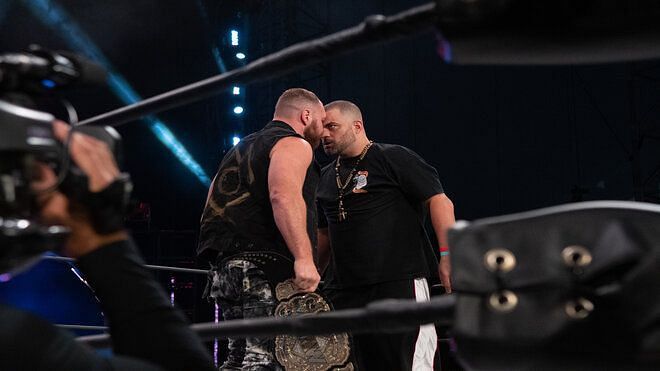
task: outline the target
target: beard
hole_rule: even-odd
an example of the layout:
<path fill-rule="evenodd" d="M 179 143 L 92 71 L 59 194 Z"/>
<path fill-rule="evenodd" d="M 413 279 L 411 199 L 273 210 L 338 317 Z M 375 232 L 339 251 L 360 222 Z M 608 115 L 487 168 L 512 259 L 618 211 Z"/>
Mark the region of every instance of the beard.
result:
<path fill-rule="evenodd" d="M 303 131 L 304 138 L 311 144 L 314 149 L 319 146 L 323 132 L 323 128 L 322 123 L 318 120 L 313 120 L 311 124 L 305 127 Z"/>
<path fill-rule="evenodd" d="M 324 141 L 324 147 L 323 148 L 326 155 L 334 156 L 335 155 L 340 155 L 349 147 L 356 141 L 356 137 L 352 130 L 346 130 L 348 131 L 335 141 L 328 141 L 328 146 L 325 145 L 326 144 Z"/>

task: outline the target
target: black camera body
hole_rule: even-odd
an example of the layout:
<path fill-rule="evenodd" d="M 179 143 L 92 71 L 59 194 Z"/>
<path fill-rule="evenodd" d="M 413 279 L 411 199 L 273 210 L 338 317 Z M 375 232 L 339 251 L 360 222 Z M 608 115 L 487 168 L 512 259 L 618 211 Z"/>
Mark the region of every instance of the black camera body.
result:
<path fill-rule="evenodd" d="M 30 218 L 35 212 L 35 205 L 32 200 L 29 182 L 37 159 L 55 163 L 61 156 L 61 148 L 52 134 L 52 122 L 55 118 L 47 113 L 21 107 L 4 101 L 0 101 L 0 164 L 0 218 Z"/>
<path fill-rule="evenodd" d="M 69 230 L 61 226 L 47 226 L 40 223 L 39 216 L 38 194 L 31 189 L 31 183 L 36 177 L 37 163 L 45 164 L 53 168 L 58 177 L 57 190 L 65 194 L 72 204 L 86 205 L 94 228 L 103 233 L 108 233 L 121 227 L 123 219 L 117 211 L 125 207 L 132 186 L 126 174 L 101 193 L 91 193 L 88 188 L 88 178 L 71 160 L 66 147 L 54 136 L 52 124 L 55 118 L 52 114 L 29 108 L 34 106 L 32 98 L 37 95 L 53 95 L 59 88 L 91 83 L 99 83 L 105 79 L 105 73 L 101 67 L 79 56 L 64 52 L 52 52 L 33 45 L 27 53 L 0 54 L 0 281 L 7 279 L 39 259 L 39 254 L 62 247 Z M 108 145 L 119 165 L 121 159 L 119 134 L 112 127 L 76 126 L 72 130 L 94 137 Z"/>
<path fill-rule="evenodd" d="M 0 273 L 11 274 L 23 267 L 32 259 L 38 259 L 38 254 L 61 246 L 67 234 L 67 229 L 63 227 L 41 225 L 38 220 L 39 212 L 35 193 L 30 187 L 30 182 L 35 176 L 35 166 L 38 161 L 52 166 L 56 172 L 65 172 L 62 183 L 57 187 L 71 200 L 85 202 L 89 195 L 87 176 L 73 164 L 61 169 L 62 160 L 66 155 L 64 146 L 54 137 L 52 123 L 55 118 L 51 114 L 26 108 L 0 100 Z M 84 126 L 76 128 L 76 131 L 92 136 L 106 143 L 118 161 L 121 159 L 119 134 L 111 127 Z"/>

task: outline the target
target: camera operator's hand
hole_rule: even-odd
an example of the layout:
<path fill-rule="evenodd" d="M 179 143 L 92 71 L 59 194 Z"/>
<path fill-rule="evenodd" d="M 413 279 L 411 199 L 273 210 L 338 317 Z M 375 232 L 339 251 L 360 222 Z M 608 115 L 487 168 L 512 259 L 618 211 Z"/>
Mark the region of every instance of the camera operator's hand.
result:
<path fill-rule="evenodd" d="M 126 231 L 121 231 L 104 235 L 97 233 L 94 229 L 88 214 L 71 207 L 69 199 L 59 191 L 52 191 L 41 195 L 38 200 L 41 207 L 41 217 L 45 223 L 65 225 L 72 230 L 63 252 L 68 256 L 77 257 L 93 251 L 99 247 L 113 242 L 127 238 Z M 79 133 L 74 133 L 71 138 L 69 149 L 72 161 L 83 171 L 88 178 L 89 189 L 92 193 L 101 191 L 111 184 L 119 177 L 120 173 L 112 154 L 106 144 L 92 137 Z M 57 177 L 52 169 L 44 164 L 38 164 L 37 176 L 31 187 L 36 191 L 41 191 L 53 186 L 57 182 Z M 52 124 L 55 135 L 62 142 L 66 141 L 70 128 L 67 124 L 57 121 Z"/>
<path fill-rule="evenodd" d="M 94 192 L 98 192 L 102 190 L 112 183 L 120 174 L 120 172 L 111 152 L 106 143 L 87 135 L 77 132 L 73 134 L 69 148 L 71 158 L 88 177 L 90 191 Z M 60 121 L 54 121 L 53 126 L 55 135 L 60 141 L 65 142 L 69 133 L 70 126 Z"/>

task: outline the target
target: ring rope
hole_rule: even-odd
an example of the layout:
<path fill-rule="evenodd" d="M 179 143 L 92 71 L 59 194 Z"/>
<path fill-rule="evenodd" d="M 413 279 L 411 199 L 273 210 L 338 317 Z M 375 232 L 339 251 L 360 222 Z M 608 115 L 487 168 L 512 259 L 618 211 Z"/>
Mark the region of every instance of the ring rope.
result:
<path fill-rule="evenodd" d="M 432 2 L 406 10 L 392 16 L 374 15 L 366 17 L 364 22 L 352 27 L 312 40 L 298 43 L 258 59 L 242 67 L 151 97 L 130 105 L 81 121 L 78 125 L 101 125 L 118 126 L 145 116 L 183 105 L 212 96 L 235 84 L 245 84 L 260 80 L 273 78 L 284 74 L 360 48 L 417 34 L 433 28 L 438 17 L 436 3 Z"/>
<path fill-rule="evenodd" d="M 204 275 L 208 275 L 208 271 L 206 270 L 190 268 L 185 268 L 169 266 L 155 265 L 149 265 L 145 264 L 144 266 L 150 269 L 154 270 L 171 271 L 173 272 L 188 273 Z M 65 257 L 57 256 L 43 255 L 41 259 L 69 262 L 74 263 L 76 259 Z"/>
<path fill-rule="evenodd" d="M 250 319 L 229 320 L 217 323 L 213 322 L 191 324 L 191 328 L 204 341 L 227 337 L 237 338 L 254 337 L 271 337 L 277 335 L 291 335 L 300 336 L 323 335 L 343 332 L 362 333 L 401 332 L 425 324 L 432 323 L 443 326 L 450 326 L 453 320 L 453 312 L 456 299 L 452 294 L 433 298 L 427 302 L 418 302 L 414 300 L 394 299 L 375 301 L 362 308 L 339 310 L 317 314 L 301 315 L 297 317 L 269 317 Z M 77 340 L 95 348 L 102 348 L 110 346 L 111 342 L 109 334 L 79 336 Z"/>

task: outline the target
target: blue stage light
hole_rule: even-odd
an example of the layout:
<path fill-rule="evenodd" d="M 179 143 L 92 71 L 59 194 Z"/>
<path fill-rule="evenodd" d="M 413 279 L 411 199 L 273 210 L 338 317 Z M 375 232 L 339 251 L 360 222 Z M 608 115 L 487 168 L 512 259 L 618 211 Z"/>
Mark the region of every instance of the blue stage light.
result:
<path fill-rule="evenodd" d="M 240 142 L 241 138 L 237 136 L 234 136 L 232 139 L 232 143 L 234 146 L 238 144 Z"/>
<path fill-rule="evenodd" d="M 241 106 L 236 106 L 235 108 L 234 106 L 233 112 L 238 115 L 243 113 L 244 111 L 243 107 Z"/>
<path fill-rule="evenodd" d="M 236 58 L 239 58 L 237 59 L 242 60 L 246 58 L 246 55 L 244 53 L 240 52 L 238 53 L 236 53 Z"/>
<path fill-rule="evenodd" d="M 217 47 L 213 46 L 212 49 L 212 53 L 216 62 L 216 66 L 217 65 L 220 72 L 223 73 L 227 72 L 227 68 L 226 66 L 219 50 Z"/>
<path fill-rule="evenodd" d="M 4 0 L 6 1 L 0 1 L 0 24 L 3 23 L 9 13 L 10 8 L 13 4 L 13 2 L 12 1 L 8 1 Z"/>
<path fill-rule="evenodd" d="M 56 87 L 57 86 L 55 82 L 49 79 L 45 79 L 41 81 L 42 86 L 43 86 L 48 89 L 51 89 Z"/>
<path fill-rule="evenodd" d="M 211 47 L 212 53 L 217 65 L 220 72 L 223 73 L 227 72 L 227 69 L 225 65 L 224 61 L 220 54 L 218 47 L 213 42 Z M 201 16 L 206 24 L 209 25 L 210 21 L 208 13 L 205 5 L 203 0 L 196 0 L 196 4 Z"/>
<path fill-rule="evenodd" d="M 235 95 L 240 95 L 240 87 L 234 86 L 232 90 L 232 94 Z"/>
<path fill-rule="evenodd" d="M 231 30 L 230 33 L 231 45 L 234 46 L 238 46 L 239 44 L 239 42 L 238 31 L 234 30 Z"/>
<path fill-rule="evenodd" d="M 108 72 L 108 83 L 112 91 L 126 104 L 132 104 L 142 99 L 121 75 L 117 73 L 103 53 L 73 20 L 67 13 L 65 9 L 54 1 L 48 0 L 31 0 L 27 2 L 30 9 L 42 22 L 58 32 L 67 42 L 72 49 L 82 52 L 92 59 L 104 66 Z M 177 158 L 183 164 L 206 186 L 210 185 L 210 179 L 203 169 L 193 158 L 183 145 L 174 135 L 161 120 L 151 117 L 145 118 L 151 130 L 156 136 Z"/>

